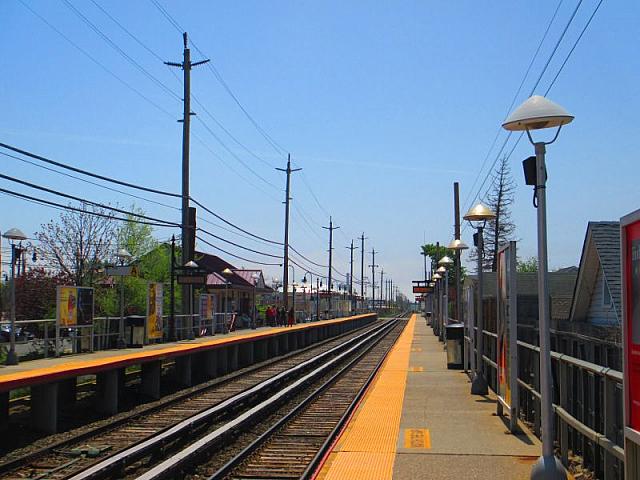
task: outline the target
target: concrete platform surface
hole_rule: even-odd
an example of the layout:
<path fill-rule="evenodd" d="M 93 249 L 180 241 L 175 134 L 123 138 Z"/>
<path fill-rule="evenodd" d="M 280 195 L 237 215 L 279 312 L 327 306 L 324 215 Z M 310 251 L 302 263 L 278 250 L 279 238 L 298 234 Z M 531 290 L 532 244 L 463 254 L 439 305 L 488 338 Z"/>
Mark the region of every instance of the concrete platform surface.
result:
<path fill-rule="evenodd" d="M 0 392 L 20 387 L 67 378 L 73 376 L 92 374 L 106 370 L 200 352 L 227 345 L 263 339 L 276 335 L 323 327 L 373 315 L 366 314 L 349 317 L 298 324 L 291 327 L 265 327 L 252 330 L 244 330 L 204 337 L 188 341 L 147 345 L 141 348 L 131 348 L 115 350 L 108 350 L 63 357 L 26 361 L 14 366 L 0 365 Z"/>
<path fill-rule="evenodd" d="M 541 453 L 540 441 L 528 432 L 512 436 L 503 420 L 495 415 L 496 401 L 494 396 L 471 396 L 469 379 L 461 370 L 447 370 L 445 350 L 422 316 L 414 316 L 398 342 L 405 344 L 394 349 L 330 454 L 317 478 L 322 479 L 340 478 L 382 480 L 389 478 L 401 480 L 410 479 L 529 479 L 531 467 Z M 356 422 L 385 389 L 375 392 L 379 379 L 390 375 L 403 380 L 404 385 L 396 387 L 402 391 L 400 419 L 394 414 L 392 405 L 398 397 L 386 389 L 389 416 L 382 410 L 377 411 L 373 424 L 386 425 L 385 430 L 395 436 L 387 440 L 393 445 L 380 451 L 379 440 L 368 442 L 366 428 L 354 428 L 351 424 Z M 336 459 L 339 454 L 357 466 L 345 477 L 345 471 Z M 406 347 L 410 344 L 410 350 L 401 363 L 391 358 Z M 390 465 L 389 452 L 393 457 Z"/>

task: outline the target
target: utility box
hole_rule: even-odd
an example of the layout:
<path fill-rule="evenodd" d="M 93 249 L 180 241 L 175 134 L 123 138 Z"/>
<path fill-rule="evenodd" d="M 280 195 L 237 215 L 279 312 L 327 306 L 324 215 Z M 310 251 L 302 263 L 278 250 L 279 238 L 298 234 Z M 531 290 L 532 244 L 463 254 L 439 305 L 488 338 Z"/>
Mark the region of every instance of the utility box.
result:
<path fill-rule="evenodd" d="M 146 317 L 137 315 L 133 316 L 129 316 L 125 318 L 125 336 L 127 343 L 127 347 L 142 348 L 145 340 L 145 323 Z"/>
<path fill-rule="evenodd" d="M 454 323 L 446 326 L 446 336 L 447 366 L 448 369 L 463 369 L 464 349 L 464 325 L 461 323 Z"/>

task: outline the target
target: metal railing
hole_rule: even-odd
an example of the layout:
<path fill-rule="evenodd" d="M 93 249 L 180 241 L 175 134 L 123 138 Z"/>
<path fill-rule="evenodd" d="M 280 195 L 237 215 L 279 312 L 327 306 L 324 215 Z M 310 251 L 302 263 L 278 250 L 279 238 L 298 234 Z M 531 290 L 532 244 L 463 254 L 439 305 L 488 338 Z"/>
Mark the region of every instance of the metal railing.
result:
<path fill-rule="evenodd" d="M 553 381 L 553 406 L 555 413 L 555 427 L 554 436 L 558 453 L 564 465 L 569 466 L 570 453 L 582 457 L 583 465 L 593 470 L 597 478 L 622 480 L 624 476 L 623 421 L 623 373 L 558 352 L 551 352 Z M 539 370 L 539 347 L 519 340 L 518 345 L 518 376 L 520 419 L 529 425 L 538 437 L 541 432 Z M 484 364 L 492 369 L 493 375 L 485 375 L 492 390 L 497 391 L 497 334 L 484 330 L 485 342 L 482 357 Z M 465 335 L 465 349 L 470 349 L 471 338 Z M 465 355 L 465 369 L 470 370 L 470 357 Z"/>

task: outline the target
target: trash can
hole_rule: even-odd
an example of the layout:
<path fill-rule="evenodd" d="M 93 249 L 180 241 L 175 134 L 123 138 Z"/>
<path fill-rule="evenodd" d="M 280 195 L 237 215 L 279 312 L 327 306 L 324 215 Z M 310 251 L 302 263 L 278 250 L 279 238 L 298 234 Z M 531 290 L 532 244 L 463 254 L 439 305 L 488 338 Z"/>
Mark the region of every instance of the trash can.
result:
<path fill-rule="evenodd" d="M 146 317 L 137 315 L 134 315 L 125 317 L 125 338 L 127 342 L 127 347 L 133 347 L 142 348 L 145 340 L 145 323 Z"/>
<path fill-rule="evenodd" d="M 461 323 L 454 323 L 446 326 L 446 333 L 447 369 L 463 369 L 464 347 L 464 325 Z"/>

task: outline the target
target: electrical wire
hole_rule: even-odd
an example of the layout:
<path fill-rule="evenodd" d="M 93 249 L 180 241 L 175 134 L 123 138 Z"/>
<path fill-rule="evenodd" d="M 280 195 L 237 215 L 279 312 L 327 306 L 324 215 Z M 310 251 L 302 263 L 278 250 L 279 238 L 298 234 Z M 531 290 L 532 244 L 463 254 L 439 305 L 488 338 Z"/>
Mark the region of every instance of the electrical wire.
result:
<path fill-rule="evenodd" d="M 27 164 L 71 178 L 89 184 L 114 192 L 118 193 L 137 199 L 179 211 L 182 210 L 178 207 L 140 196 L 95 182 L 70 174 L 39 164 L 23 158 L 0 151 L 0 155 L 12 158 Z"/>
<path fill-rule="evenodd" d="M 272 266 L 280 266 L 283 264 L 277 263 L 270 263 L 253 260 L 242 257 L 227 251 L 205 240 L 201 237 L 196 235 L 196 238 L 205 244 L 230 256 L 235 258 L 259 265 Z"/>
<path fill-rule="evenodd" d="M 163 223 L 167 226 L 180 226 L 180 224 L 160 219 L 129 211 L 96 202 L 72 195 L 61 192 L 29 182 L 13 177 L 0 173 L 0 178 L 16 183 L 35 189 L 39 190 L 79 202 L 83 204 L 88 204 L 105 210 L 109 210 L 126 215 L 144 219 L 152 222 Z"/>
<path fill-rule="evenodd" d="M 126 87 L 148 103 L 153 106 L 158 110 L 173 119 L 173 114 L 147 96 L 107 67 L 88 52 L 77 44 L 45 18 L 26 4 L 24 0 L 18 0 L 23 6 L 71 45 L 92 61 L 94 63 Z"/>
<path fill-rule="evenodd" d="M 8 195 L 35 203 L 48 206 L 62 210 L 73 211 L 118 221 L 161 227 L 171 227 L 174 225 L 169 225 L 166 223 L 158 223 L 119 217 L 98 212 L 92 211 L 58 203 L 24 194 L 3 188 L 0 188 L 0 192 Z"/>
<path fill-rule="evenodd" d="M 102 175 L 97 174 L 50 159 L 33 153 L 4 143 L 0 142 L 0 147 L 4 148 L 40 161 L 81 174 L 109 182 L 135 189 L 152 193 L 179 198 L 183 197 L 179 194 L 160 190 L 146 187 L 134 184 Z"/>
<path fill-rule="evenodd" d="M 250 248 L 236 243 L 222 237 L 216 235 L 206 230 L 201 228 L 197 228 L 197 231 L 200 231 L 212 237 L 239 248 L 261 255 L 279 259 L 282 259 L 283 257 L 279 255 L 275 255 Z"/>

